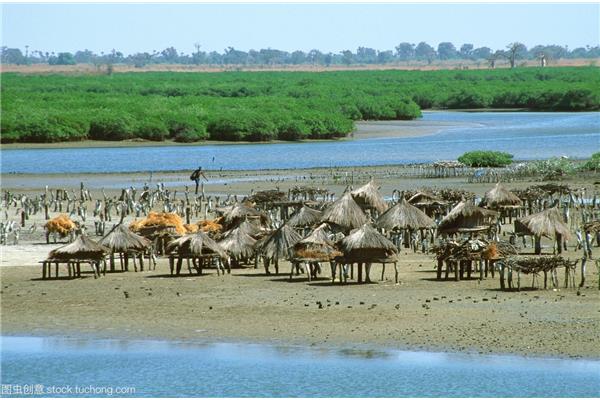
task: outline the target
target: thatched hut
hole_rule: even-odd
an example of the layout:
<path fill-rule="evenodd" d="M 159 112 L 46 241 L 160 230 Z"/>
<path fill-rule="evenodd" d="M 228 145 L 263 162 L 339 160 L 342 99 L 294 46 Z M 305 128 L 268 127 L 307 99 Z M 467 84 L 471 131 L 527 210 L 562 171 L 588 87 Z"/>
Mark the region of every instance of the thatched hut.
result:
<path fill-rule="evenodd" d="M 498 182 L 493 189 L 486 192 L 479 206 L 498 211 L 500 212 L 500 218 L 508 217 L 511 224 L 512 218 L 516 210 L 520 209 L 524 205 L 521 199 Z"/>
<path fill-rule="evenodd" d="M 463 233 L 475 233 L 488 231 L 494 226 L 494 222 L 499 214 L 494 211 L 479 207 L 465 201 L 461 201 L 458 205 L 453 208 L 440 222 L 438 226 L 438 233 L 448 234 Z"/>
<path fill-rule="evenodd" d="M 372 263 L 379 263 L 383 264 L 383 271 L 385 271 L 385 263 L 393 263 L 395 270 L 395 280 L 398 281 L 397 260 L 397 249 L 395 245 L 382 234 L 366 223 L 360 228 L 353 231 L 339 242 L 339 247 L 344 254 L 336 260 L 345 265 L 358 264 L 358 283 L 362 282 L 362 267 L 364 263 L 366 267 L 366 282 L 370 282 L 369 274 Z"/>
<path fill-rule="evenodd" d="M 389 207 L 382 196 L 379 192 L 379 186 L 376 185 L 372 178 L 368 183 L 357 189 L 352 191 L 351 194 L 356 203 L 365 211 L 374 211 L 379 214 L 385 212 Z"/>
<path fill-rule="evenodd" d="M 261 242 L 259 247 L 257 244 L 258 250 L 264 259 L 265 272 L 269 275 L 269 263 L 273 260 L 277 274 L 279 271 L 278 259 L 291 259 L 293 256 L 293 246 L 303 238 L 291 227 L 286 224 L 284 224 Z"/>
<path fill-rule="evenodd" d="M 144 254 L 150 250 L 152 242 L 148 239 L 134 233 L 124 225 L 118 224 L 105 236 L 98 242 L 102 245 L 110 249 L 110 268 L 114 273 L 115 267 L 115 253 L 119 254 L 121 269 L 127 271 L 130 257 L 132 258 L 135 271 L 137 272 L 136 258 L 138 257 L 141 271 L 144 269 Z M 152 266 L 153 258 L 151 253 L 148 253 L 148 259 L 150 266 Z"/>
<path fill-rule="evenodd" d="M 230 264 L 232 263 L 236 265 L 242 260 L 246 260 L 254 256 L 256 240 L 248 232 L 248 228 L 242 225 L 226 233 L 223 238 L 218 243 L 222 249 L 226 251 L 230 258 Z"/>
<path fill-rule="evenodd" d="M 167 245 L 167 249 L 170 253 L 169 258 L 169 262 L 171 275 L 175 274 L 179 276 L 183 261 L 186 258 L 188 271 L 192 274 L 190 260 L 200 276 L 204 267 L 216 263 L 218 274 L 221 269 L 221 261 L 227 259 L 227 254 L 222 247 L 205 233 L 201 231 L 194 233 L 185 235 L 172 241 Z M 175 267 L 175 258 L 177 258 L 176 270 Z"/>
<path fill-rule="evenodd" d="M 413 195 L 408 198 L 408 203 L 416 207 L 422 211 L 431 218 L 436 218 L 445 214 L 446 210 L 449 205 L 448 202 L 445 201 L 431 193 L 424 191 L 419 191 Z"/>
<path fill-rule="evenodd" d="M 262 226 L 266 226 L 270 223 L 269 217 L 265 213 L 254 208 L 248 203 L 236 203 L 236 204 L 220 211 L 223 216 L 222 223 L 223 227 L 227 230 L 233 229 L 245 220 L 255 219 L 259 220 Z"/>
<path fill-rule="evenodd" d="M 290 217 L 290 218 L 286 223 L 287 225 L 296 229 L 299 233 L 303 234 L 309 229 L 319 223 L 323 216 L 322 212 L 304 205 L 303 207 Z"/>
<path fill-rule="evenodd" d="M 77 237 L 74 241 L 51 251 L 46 260 L 42 262 L 42 278 L 51 277 L 51 264 L 55 263 L 55 277 L 58 277 L 59 268 L 59 264 L 63 263 L 67 265 L 69 277 L 74 276 L 81 276 L 81 272 L 80 267 L 81 263 L 89 263 L 94 273 L 95 277 L 99 276 L 101 270 L 100 266 L 102 264 L 104 274 L 106 269 L 105 256 L 111 250 L 82 234 Z"/>
<path fill-rule="evenodd" d="M 537 213 L 515 220 L 514 227 L 516 234 L 533 236 L 535 241 L 535 254 L 541 254 L 541 237 L 543 236 L 551 238 L 555 238 L 557 250 L 559 254 L 562 252 L 563 240 L 568 240 L 571 235 L 568 226 L 564 223 L 562 215 L 557 207 L 552 207 Z"/>
<path fill-rule="evenodd" d="M 425 229 L 432 229 L 436 227 L 435 222 L 421 210 L 407 202 L 403 197 L 397 204 L 385 212 L 377 219 L 376 226 L 380 229 L 384 229 L 392 233 L 392 240 L 396 242 L 397 248 L 404 241 L 406 247 L 412 247 L 412 238 L 413 232 L 419 231 L 423 240 L 425 235 L 423 233 Z"/>
<path fill-rule="evenodd" d="M 336 249 L 334 243 L 329 239 L 327 224 L 322 224 L 311 232 L 308 236 L 296 243 L 293 247 L 293 251 L 292 266 L 290 274 L 290 280 L 292 277 L 294 266 L 298 267 L 301 262 L 307 264 L 307 273 L 309 281 L 313 278 L 316 278 L 321 262 L 328 262 L 332 263 L 335 258 L 344 255 L 340 251 Z M 332 278 L 335 278 L 335 272 L 333 264 L 331 264 L 332 270 Z"/>
<path fill-rule="evenodd" d="M 322 222 L 325 222 L 333 225 L 344 232 L 349 232 L 350 230 L 358 228 L 368 222 L 368 218 L 367 217 L 361 208 L 355 201 L 350 193 L 347 193 L 326 208 L 323 214 Z"/>

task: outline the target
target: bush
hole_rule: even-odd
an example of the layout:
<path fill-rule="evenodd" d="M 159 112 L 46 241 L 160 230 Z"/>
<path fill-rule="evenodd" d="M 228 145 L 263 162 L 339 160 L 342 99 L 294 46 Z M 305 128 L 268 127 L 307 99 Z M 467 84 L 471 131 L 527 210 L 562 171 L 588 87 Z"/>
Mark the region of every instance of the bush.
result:
<path fill-rule="evenodd" d="M 280 140 L 295 141 L 304 139 L 308 137 L 311 133 L 309 128 L 303 121 L 297 120 L 285 120 L 277 122 L 277 129 L 278 133 L 277 138 Z"/>
<path fill-rule="evenodd" d="M 89 132 L 89 138 L 95 140 L 111 140 L 116 141 L 129 139 L 133 137 L 134 133 L 134 125 L 133 120 L 130 116 L 122 114 L 124 115 L 109 115 L 101 116 L 91 121 Z"/>
<path fill-rule="evenodd" d="M 169 137 L 169 131 L 163 123 L 159 121 L 144 121 L 139 124 L 135 132 L 135 137 L 139 137 L 147 140 L 156 141 L 162 141 Z"/>
<path fill-rule="evenodd" d="M 600 152 L 595 152 L 597 153 L 592 154 L 591 159 L 589 160 L 581 166 L 581 169 L 587 171 L 600 171 Z"/>
<path fill-rule="evenodd" d="M 61 116 L 49 116 L 41 114 L 38 114 L 17 119 L 10 118 L 2 120 L 2 142 L 5 143 L 15 142 L 44 143 L 83 140 L 87 137 L 88 125 L 83 121 L 67 115 Z"/>
<path fill-rule="evenodd" d="M 173 138 L 175 142 L 185 143 L 189 143 L 201 141 L 206 139 L 206 132 L 204 129 L 204 132 L 192 131 L 184 131 L 177 134 Z"/>
<path fill-rule="evenodd" d="M 467 152 L 458 158 L 458 161 L 471 167 L 503 167 L 512 164 L 513 155 L 508 153 L 495 151 L 470 151 L 472 152 Z"/>

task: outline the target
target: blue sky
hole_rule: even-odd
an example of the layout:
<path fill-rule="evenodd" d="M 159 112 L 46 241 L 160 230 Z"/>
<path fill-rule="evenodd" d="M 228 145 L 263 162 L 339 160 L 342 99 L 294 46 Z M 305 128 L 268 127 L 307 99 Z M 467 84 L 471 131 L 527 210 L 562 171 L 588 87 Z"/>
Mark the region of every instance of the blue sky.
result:
<path fill-rule="evenodd" d="M 373 47 L 380 50 L 391 49 L 402 41 L 414 43 L 425 41 L 435 46 L 442 41 L 451 41 L 458 47 L 464 43 L 472 43 L 477 47 L 486 45 L 494 49 L 504 48 L 507 43 L 519 41 L 531 46 L 538 44 L 552 44 L 567 45 L 571 48 L 588 45 L 598 45 L 600 33 L 600 4 L 561 4 L 557 3 L 537 4 L 339 4 L 124 4 L 110 3 L 106 4 L 2 4 L 2 45 L 22 48 L 29 44 L 30 50 L 61 51 L 73 51 L 87 48 L 96 52 L 109 51 L 114 48 L 128 54 L 133 52 L 159 50 L 172 46 L 186 53 L 191 53 L 197 41 L 205 51 L 221 51 L 230 45 L 241 50 L 257 49 L 269 47 L 288 51 L 298 49 L 307 51 L 314 48 L 328 52 L 336 52 L 346 49 L 354 50 L 359 46 Z"/>

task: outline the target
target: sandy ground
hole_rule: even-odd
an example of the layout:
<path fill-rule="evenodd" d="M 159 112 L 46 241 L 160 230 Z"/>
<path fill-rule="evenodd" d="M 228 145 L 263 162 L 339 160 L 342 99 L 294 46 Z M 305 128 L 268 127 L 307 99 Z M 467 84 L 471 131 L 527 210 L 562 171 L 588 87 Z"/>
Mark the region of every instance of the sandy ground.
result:
<path fill-rule="evenodd" d="M 455 281 L 435 281 L 432 256 L 403 252 L 400 258 L 400 285 L 393 284 L 393 271 L 388 267 L 384 281 L 379 281 L 381 269 L 376 267 L 371 274 L 376 283 L 365 285 L 334 285 L 326 278 L 308 283 L 304 276 L 288 280 L 289 264 L 283 263 L 280 275 L 265 275 L 262 269 L 235 269 L 230 276 L 219 276 L 210 269 L 202 276 L 184 274 L 180 277 L 169 277 L 166 262 L 161 262 L 155 271 L 114 273 L 95 279 L 89 274 L 84 279 L 41 281 L 40 267 L 0 267 L 2 316 L 1 329 L 3 335 L 64 335 L 117 338 L 269 342 L 317 346 L 390 347 L 395 348 L 600 358 L 600 298 L 595 271 L 589 271 L 586 286 L 579 293 L 573 289 L 500 292 L 497 279 Z M 523 284 L 529 286 L 530 280 L 526 277 Z"/>
<path fill-rule="evenodd" d="M 391 347 L 398 348 L 600 358 L 600 296 L 597 271 L 590 264 L 584 288 L 578 289 L 499 291 L 498 279 L 451 281 L 435 281 L 433 256 L 403 251 L 400 257 L 400 285 L 393 284 L 393 268 L 388 267 L 384 281 L 380 281 L 381 269 L 376 265 L 371 274 L 374 285 L 330 284 L 328 265 L 324 269 L 323 279 L 308 283 L 304 276 L 288 281 L 289 263 L 282 263 L 280 275 L 265 275 L 262 269 L 237 269 L 229 276 L 218 276 L 214 270 L 207 270 L 203 276 L 169 277 L 167 263 L 162 259 L 155 271 L 112 273 L 95 280 L 89 272 L 83 279 L 42 281 L 39 261 L 60 244 L 45 245 L 42 231 L 43 215 L 31 217 L 22 233 L 20 244 L 0 247 L 0 269 L 1 333 L 7 335 L 81 335 L 105 338 L 150 338 L 288 343 L 321 346 Z M 283 190 L 298 184 L 325 185 L 339 195 L 353 177 L 356 186 L 375 176 L 385 197 L 393 191 L 428 186 L 462 187 L 482 195 L 493 184 L 465 184 L 463 179 L 398 179 L 398 167 L 389 167 L 276 171 L 208 172 L 210 182 L 205 188 L 207 194 L 229 193 L 243 195 L 250 191 L 278 187 Z M 118 195 L 120 186 L 140 186 L 147 176 L 143 174 L 89 175 L 52 177 L 64 187 L 77 188 L 82 177 L 92 182 L 114 183 L 108 195 Z M 35 195 L 41 193 L 49 178 L 41 175 L 18 176 L 3 176 L 2 189 Z M 171 181 L 173 189 L 182 190 L 189 182 L 186 173 L 165 173 L 153 176 L 156 181 Z M 567 184 L 585 186 L 594 191 L 594 178 L 577 178 Z M 510 188 L 527 186 L 534 182 L 507 183 Z M 88 232 L 93 232 L 93 220 L 90 216 L 87 222 Z M 333 184 L 331 173 L 344 177 Z M 97 198 L 101 191 L 92 187 L 92 195 Z M 530 286 L 531 279 L 523 278 L 523 286 Z M 580 254 L 569 251 L 568 257 L 578 258 Z M 18 219 L 11 208 L 8 219 Z M 549 242 L 545 242 L 545 251 L 551 251 Z M 35 225 L 34 233 L 26 232 Z"/>

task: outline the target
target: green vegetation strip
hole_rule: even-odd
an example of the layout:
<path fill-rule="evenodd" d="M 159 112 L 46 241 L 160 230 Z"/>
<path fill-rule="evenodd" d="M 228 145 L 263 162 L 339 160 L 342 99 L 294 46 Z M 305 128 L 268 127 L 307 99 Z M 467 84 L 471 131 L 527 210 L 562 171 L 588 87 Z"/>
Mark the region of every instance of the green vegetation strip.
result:
<path fill-rule="evenodd" d="M 352 71 L 317 73 L 297 72 L 151 73 L 129 73 L 106 75 L 25 75 L 11 73 L 2 73 L 1 142 L 54 142 L 86 140 L 121 140 L 137 138 L 159 141 L 170 139 L 181 142 L 192 142 L 204 140 L 249 141 L 323 139 L 342 137 L 352 131 L 356 120 L 391 120 L 420 118 L 422 108 L 521 108 L 552 111 L 600 110 L 600 75 L 597 67 L 569 67 L 565 68 L 533 68 L 509 70 L 437 71 Z"/>

